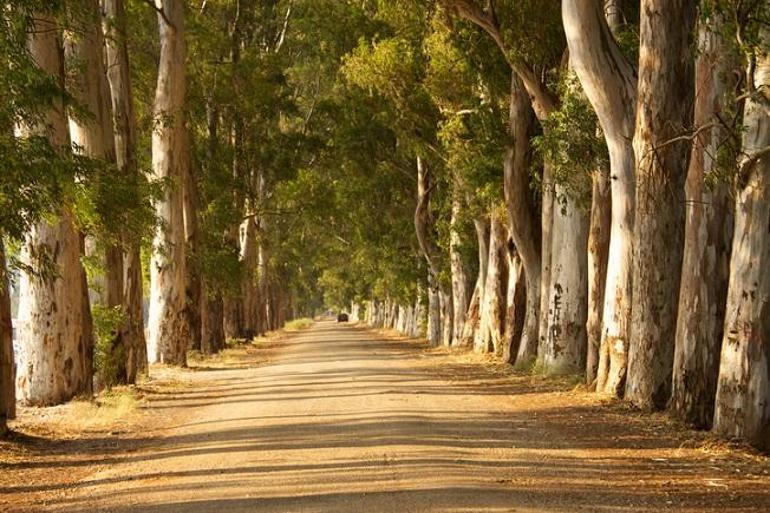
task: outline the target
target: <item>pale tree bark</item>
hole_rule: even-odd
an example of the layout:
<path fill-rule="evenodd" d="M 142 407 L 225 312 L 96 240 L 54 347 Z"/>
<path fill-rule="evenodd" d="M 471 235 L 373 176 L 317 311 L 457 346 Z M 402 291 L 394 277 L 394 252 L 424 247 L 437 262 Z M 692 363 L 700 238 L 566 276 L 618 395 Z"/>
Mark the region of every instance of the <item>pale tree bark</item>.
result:
<path fill-rule="evenodd" d="M 164 0 L 158 3 L 164 14 L 158 16 L 160 39 L 160 56 L 154 110 L 155 127 L 152 136 L 152 150 L 153 172 L 156 179 L 169 179 L 173 182 L 155 206 L 160 222 L 155 231 L 151 264 L 151 286 L 148 331 L 148 360 L 152 363 L 156 362 L 185 365 L 187 344 L 190 333 L 186 313 L 186 261 L 183 203 L 184 180 L 187 174 L 183 166 L 187 160 L 184 156 L 186 137 L 184 114 L 185 84 L 184 3 L 180 0 Z"/>
<path fill-rule="evenodd" d="M 451 320 L 452 308 L 450 304 L 451 300 L 451 294 L 442 288 L 439 282 L 439 250 L 436 246 L 432 236 L 433 222 L 429 209 L 430 198 L 433 186 L 430 177 L 430 171 L 422 158 L 417 157 L 417 176 L 418 180 L 417 205 L 414 216 L 414 224 L 419 245 L 428 265 L 428 297 L 429 301 L 428 318 L 428 340 L 435 345 L 443 343 L 447 345 L 451 344 Z"/>
<path fill-rule="evenodd" d="M 7 433 L 7 421 L 15 418 L 16 409 L 14 351 L 13 352 L 12 333 L 11 304 L 10 282 L 6 264 L 6 257 L 2 237 L 0 237 L 0 437 Z"/>
<path fill-rule="evenodd" d="M 556 193 L 559 197 L 555 204 L 552 238 L 552 267 L 550 275 L 547 328 L 545 332 L 545 343 L 541 357 L 546 372 L 553 374 L 576 374 L 584 372 L 586 356 L 586 332 L 588 284 L 587 270 L 588 216 L 565 191 L 563 187 L 557 186 Z"/>
<path fill-rule="evenodd" d="M 540 218 L 541 230 L 540 247 L 541 265 L 540 300 L 538 338 L 537 352 L 535 356 L 539 361 L 543 360 L 547 340 L 549 313 L 549 303 L 551 292 L 552 252 L 554 229 L 555 190 L 553 180 L 551 163 L 544 159 L 542 171 L 541 212 Z"/>
<path fill-rule="evenodd" d="M 247 217 L 240 226 L 240 257 L 243 273 L 241 285 L 241 297 L 243 304 L 243 334 L 245 338 L 250 339 L 258 333 L 259 301 L 259 250 L 257 240 L 257 233 L 258 229 L 255 215 L 254 204 L 247 213 Z"/>
<path fill-rule="evenodd" d="M 633 300 L 626 397 L 638 406 L 647 409 L 663 409 L 669 400 L 684 239 L 684 189 L 690 146 L 686 141 L 664 144 L 682 133 L 692 122 L 693 50 L 693 36 L 697 2 L 693 0 L 643 0 L 641 6 L 640 59 L 636 130 L 634 140 L 637 185 L 634 239 Z"/>
<path fill-rule="evenodd" d="M 484 293 L 480 306 L 480 325 L 474 341 L 474 351 L 480 353 L 494 353 L 502 356 L 502 344 L 505 326 L 504 319 L 506 308 L 507 278 L 507 253 L 506 249 L 507 235 L 505 214 L 496 210 L 491 213 L 488 266 Z"/>
<path fill-rule="evenodd" d="M 452 346 L 460 345 L 469 305 L 469 282 L 468 273 L 459 248 L 462 242 L 459 225 L 463 207 L 462 196 L 459 190 L 453 191 L 450 227 L 450 259 L 452 282 L 452 299 L 454 324 Z M 455 189 L 460 188 L 459 184 L 455 183 Z"/>
<path fill-rule="evenodd" d="M 522 263 L 525 278 L 526 306 L 523 330 L 516 357 L 516 364 L 525 365 L 536 358 L 539 339 L 539 327 L 541 272 L 541 258 L 539 232 L 537 228 L 537 215 L 533 202 L 529 185 L 529 171 L 530 137 L 534 118 L 532 109 L 521 81 L 516 74 L 512 72 L 509 123 L 511 141 L 507 149 L 504 162 L 504 191 L 509 223 L 509 231 Z"/>
<path fill-rule="evenodd" d="M 133 105 L 133 97 L 130 77 L 124 0 L 103 0 L 103 10 L 105 26 L 106 71 L 110 89 L 114 127 L 114 139 L 116 159 L 119 170 L 138 182 L 141 178 L 136 155 L 136 121 Z M 140 240 L 136 237 L 128 237 L 123 258 L 123 303 L 125 319 L 122 341 L 125 352 L 125 378 L 127 383 L 134 383 L 138 375 L 146 373 L 147 359 L 143 309 L 143 282 L 140 252 Z"/>
<path fill-rule="evenodd" d="M 611 214 L 610 177 L 608 168 L 595 170 L 592 177 L 592 204 L 591 208 L 587 258 L 588 270 L 588 309 L 586 327 L 587 336 L 586 377 L 586 383 L 590 386 L 596 387 L 597 375 L 602 334 L 602 319 L 608 262 L 608 256 L 610 240 Z"/>
<path fill-rule="evenodd" d="M 728 186 L 718 179 L 710 180 L 719 172 L 716 159 L 728 131 L 716 121 L 725 109 L 727 96 L 734 86 L 728 82 L 732 66 L 721 34 L 722 22 L 717 15 L 700 21 L 699 30 L 699 50 L 696 66 L 694 124 L 697 130 L 712 125 L 695 136 L 685 188 L 686 200 L 685 240 L 677 322 L 672 387 L 671 408 L 675 415 L 696 427 L 709 428 L 712 422 L 719 364 L 719 357 L 724 326 L 724 315 L 728 282 L 733 220 Z"/>
<path fill-rule="evenodd" d="M 743 155 L 739 162 L 735 217 L 735 234 L 733 238 L 729 285 L 715 409 L 714 430 L 721 435 L 743 438 L 763 449 L 770 449 L 770 272 L 770 238 L 767 230 L 770 217 L 770 116 L 767 109 L 770 98 L 770 30 L 764 26 L 760 33 L 761 46 L 757 49 L 755 68 L 749 74 L 749 83 L 754 87 L 744 106 L 743 133 Z"/>
<path fill-rule="evenodd" d="M 612 213 L 610 231 L 610 240 L 602 320 L 603 329 L 600 346 L 596 385 L 597 392 L 621 395 L 624 389 L 627 367 L 632 294 L 632 271 L 635 183 L 635 163 L 632 142 L 634 131 L 636 100 L 636 77 L 632 67 L 622 54 L 607 23 L 601 0 L 562 0 L 562 14 L 572 65 L 590 102 L 598 116 L 609 150 Z"/>
<path fill-rule="evenodd" d="M 508 271 L 508 278 L 506 298 L 505 331 L 502 349 L 502 360 L 507 363 L 514 363 L 519 347 L 523 330 L 526 311 L 526 287 L 524 271 L 521 259 L 511 239 L 507 243 Z"/>
<path fill-rule="evenodd" d="M 83 155 L 112 164 L 116 163 L 111 96 L 104 63 L 104 38 L 102 33 L 99 0 L 80 0 L 80 17 L 75 31 L 68 32 L 65 41 L 65 61 L 75 64 L 76 69 L 68 86 L 69 92 L 78 103 L 88 111 L 87 116 L 77 118 L 70 116 L 69 123 L 70 135 L 75 151 Z M 126 309 L 123 303 L 123 259 L 122 250 L 118 244 L 108 241 L 101 259 L 104 269 L 103 279 L 99 280 L 101 287 L 99 297 L 106 308 L 119 309 L 122 314 Z M 106 379 L 126 382 L 123 334 L 127 331 L 125 325 L 120 325 L 111 344 L 112 357 L 117 365 L 116 375 Z"/>
<path fill-rule="evenodd" d="M 91 391 L 91 376 L 90 359 L 92 338 L 86 322 L 90 319 L 83 269 L 80 261 L 81 249 L 80 237 L 75 228 L 70 206 L 65 203 L 57 213 L 58 219 L 37 222 L 26 236 L 22 247 L 21 261 L 35 272 L 20 274 L 19 337 L 20 353 L 17 358 L 17 391 L 22 402 L 34 405 L 51 405 L 63 403 L 78 394 Z M 29 51 L 37 66 L 63 83 L 62 41 L 60 29 L 54 17 L 48 13 L 38 12 L 35 16 L 35 27 L 28 39 Z M 62 152 L 70 151 L 67 120 L 62 100 L 57 97 L 39 125 L 18 127 L 17 131 L 21 137 L 36 135 L 47 137 L 53 147 Z"/>
<path fill-rule="evenodd" d="M 489 220 L 485 217 L 474 218 L 474 226 L 477 238 L 479 269 L 475 287 L 467 310 L 466 320 L 463 329 L 458 345 L 465 348 L 472 347 L 478 330 L 480 325 L 480 307 L 484 294 L 484 288 L 486 281 L 489 251 L 488 247 L 489 235 Z"/>

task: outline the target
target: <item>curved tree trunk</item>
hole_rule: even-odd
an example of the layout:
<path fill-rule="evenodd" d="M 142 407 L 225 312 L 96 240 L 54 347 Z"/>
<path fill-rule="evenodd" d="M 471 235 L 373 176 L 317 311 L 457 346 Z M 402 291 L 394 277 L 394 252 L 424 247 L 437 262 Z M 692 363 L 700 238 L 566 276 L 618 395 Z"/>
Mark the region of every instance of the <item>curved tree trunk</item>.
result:
<path fill-rule="evenodd" d="M 7 421 L 14 418 L 16 411 L 14 354 L 12 337 L 13 331 L 11 313 L 11 303 L 10 282 L 6 264 L 6 259 L 2 237 L 0 237 L 0 437 L 7 433 Z"/>
<path fill-rule="evenodd" d="M 705 182 L 717 172 L 715 158 L 726 135 L 720 124 L 699 134 L 693 141 L 691 159 L 685 188 L 686 204 L 685 242 L 677 322 L 673 372 L 671 408 L 675 415 L 689 423 L 701 428 L 710 428 L 713 417 L 721 345 L 723 334 L 733 220 L 728 187 L 718 179 L 711 181 L 713 185 L 707 186 Z M 726 81 L 732 69 L 721 34 L 721 19 L 701 20 L 699 30 L 699 49 L 696 72 L 694 124 L 695 128 L 713 124 L 723 109 L 726 94 L 734 86 Z"/>
<path fill-rule="evenodd" d="M 744 110 L 743 153 L 737 183 L 735 222 L 725 323 L 715 409 L 714 430 L 722 435 L 743 438 L 766 450 L 770 448 L 770 272 L 770 239 L 767 229 L 770 216 L 770 122 L 767 107 L 770 96 L 770 31 L 764 26 L 761 35 L 763 47 L 758 50 L 753 77 L 755 96 L 747 98 Z"/>
<path fill-rule="evenodd" d="M 632 271 L 634 210 L 635 193 L 634 154 L 631 142 L 634 131 L 636 96 L 636 79 L 633 69 L 623 56 L 608 26 L 600 0 L 562 0 L 562 13 L 572 66 L 579 78 L 584 91 L 598 116 L 609 149 L 612 211 L 608 263 L 602 320 L 603 328 L 599 354 L 596 388 L 598 392 L 621 395 L 624 389 L 627 365 L 632 292 Z"/>
<path fill-rule="evenodd" d="M 20 353 L 17 357 L 17 390 L 21 401 L 34 405 L 52 405 L 64 402 L 78 394 L 91 391 L 91 371 L 89 359 L 92 339 L 87 322 L 90 318 L 83 269 L 81 263 L 81 243 L 69 206 L 65 204 L 61 207 L 56 220 L 38 222 L 26 236 L 22 247 L 21 261 L 37 272 L 32 274 L 23 272 L 20 279 L 19 324 L 19 339 Z M 30 55 L 41 69 L 63 82 L 62 43 L 60 29 L 55 19 L 47 13 L 38 12 L 35 16 L 35 29 L 29 36 Z M 52 146 L 63 152 L 71 151 L 67 123 L 63 102 L 56 99 L 41 124 L 33 126 L 20 126 L 18 131 L 22 137 L 33 135 L 47 136 Z M 53 267 L 44 270 L 41 264 L 46 261 Z"/>
<path fill-rule="evenodd" d="M 550 273 L 547 328 L 545 335 L 545 345 L 541 356 L 546 372 L 553 374 L 576 374 L 584 372 L 586 356 L 586 330 L 588 290 L 587 264 L 588 216 L 565 192 L 561 187 L 557 187 L 556 194 L 564 202 L 555 206 L 552 239 L 552 267 Z"/>
<path fill-rule="evenodd" d="M 136 120 L 134 115 L 132 90 L 130 80 L 124 0 L 103 0 L 103 9 L 106 31 L 105 37 L 106 69 L 111 95 L 114 124 L 114 136 L 116 160 L 119 170 L 135 180 L 138 184 L 140 177 L 136 155 Z M 144 330 L 143 297 L 143 282 L 140 251 L 140 240 L 136 237 L 128 237 L 125 241 L 126 247 L 123 257 L 123 300 L 125 319 L 125 329 L 122 335 L 123 346 L 125 350 L 125 375 L 127 383 L 135 383 L 137 376 L 147 371 L 147 361 L 146 342 Z"/>
<path fill-rule="evenodd" d="M 602 332 L 602 318 L 608 261 L 608 253 L 610 241 L 611 211 L 610 182 L 609 169 L 601 169 L 594 172 L 592 179 L 592 201 L 588 245 L 588 310 L 586 326 L 587 336 L 586 383 L 595 387 L 599 362 L 599 354 Z"/>
<path fill-rule="evenodd" d="M 693 61 L 692 42 L 697 2 L 693 0 L 643 0 L 641 7 L 641 40 L 636 132 L 634 138 L 637 180 L 633 285 L 634 292 L 626 396 L 637 406 L 648 409 L 663 409 L 670 397 L 678 300 L 683 253 L 684 225 L 684 187 L 690 146 L 686 141 L 664 144 L 691 126 L 692 117 Z"/>
<path fill-rule="evenodd" d="M 539 231 L 537 227 L 537 217 L 529 185 L 529 172 L 530 134 L 534 117 L 529 99 L 518 75 L 512 72 L 509 123 L 511 140 L 504 159 L 504 191 L 510 227 L 509 231 L 522 262 L 526 283 L 526 310 L 522 334 L 516 359 L 517 364 L 524 365 L 536 358 L 539 339 L 539 326 L 541 271 L 541 260 Z"/>
<path fill-rule="evenodd" d="M 186 138 L 184 114 L 185 84 L 184 4 L 181 0 L 162 0 L 163 15 L 158 14 L 160 39 L 160 56 L 157 86 L 154 107 L 154 116 L 158 123 L 152 135 L 152 149 L 153 171 L 156 179 L 171 179 L 174 183 L 165 192 L 163 198 L 156 202 L 156 214 L 160 222 L 155 231 L 151 264 L 151 285 L 148 330 L 148 361 L 182 365 L 186 364 L 187 342 L 190 334 L 186 313 L 186 273 L 185 236 L 182 198 L 184 187 L 183 181 L 188 173 L 182 168 L 187 159 L 182 155 L 189 149 L 185 147 Z"/>

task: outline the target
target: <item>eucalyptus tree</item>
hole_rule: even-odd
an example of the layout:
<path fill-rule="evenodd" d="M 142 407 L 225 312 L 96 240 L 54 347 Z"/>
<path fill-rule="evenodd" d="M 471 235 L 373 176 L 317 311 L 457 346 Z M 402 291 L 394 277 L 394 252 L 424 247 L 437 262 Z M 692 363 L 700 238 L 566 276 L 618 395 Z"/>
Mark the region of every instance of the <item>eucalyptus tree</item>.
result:
<path fill-rule="evenodd" d="M 741 148 L 737 161 L 735 208 L 735 233 L 733 239 L 724 329 L 715 407 L 714 428 L 720 434 L 743 438 L 764 449 L 770 448 L 770 375 L 768 371 L 770 359 L 770 276 L 766 271 L 770 257 L 770 242 L 765 221 L 770 217 L 770 116 L 767 110 L 770 86 L 770 31 L 767 27 L 769 13 L 766 4 L 750 12 L 733 11 L 743 23 L 736 27 L 746 69 Z"/>
<path fill-rule="evenodd" d="M 151 275 L 148 332 L 148 361 L 184 365 L 190 331 L 186 314 L 186 253 L 182 195 L 187 174 L 185 156 L 188 151 L 184 109 L 186 78 L 184 28 L 184 2 L 180 0 L 165 0 L 158 5 L 158 21 L 160 41 L 160 57 L 157 76 L 157 85 L 153 107 L 152 158 L 153 172 L 156 179 L 165 179 L 171 182 L 160 200 L 156 200 L 156 214 L 159 220 L 155 230 L 150 268 Z"/>
<path fill-rule="evenodd" d="M 22 402 L 38 405 L 58 404 L 91 389 L 90 347 L 91 338 L 84 270 L 80 262 L 81 244 L 74 220 L 72 196 L 63 196 L 53 219 L 39 220 L 33 223 L 24 235 L 20 257 L 24 270 L 21 274 L 19 289 L 19 340 L 21 351 L 17 358 L 17 386 Z M 20 138 L 32 141 L 43 140 L 66 160 L 71 152 L 64 101 L 64 70 L 61 26 L 51 6 L 37 8 L 29 17 L 28 51 L 36 66 L 49 77 L 47 94 L 41 116 L 19 120 L 16 130 Z M 63 185 L 67 194 L 72 194 L 75 181 L 67 180 Z"/>
<path fill-rule="evenodd" d="M 138 165 L 136 122 L 128 49 L 127 16 L 123 0 L 103 0 L 102 4 L 104 20 L 106 72 L 108 79 L 113 119 L 116 166 L 125 177 L 128 185 L 127 196 L 134 198 L 136 208 L 142 197 L 141 186 L 144 180 Z M 124 352 L 123 379 L 128 383 L 134 383 L 139 375 L 147 370 L 147 354 L 144 327 L 142 270 L 140 252 L 141 238 L 144 230 L 134 230 L 123 230 L 121 242 L 124 246 L 122 265 L 123 273 L 122 286 L 122 296 L 124 323 L 121 335 Z"/>

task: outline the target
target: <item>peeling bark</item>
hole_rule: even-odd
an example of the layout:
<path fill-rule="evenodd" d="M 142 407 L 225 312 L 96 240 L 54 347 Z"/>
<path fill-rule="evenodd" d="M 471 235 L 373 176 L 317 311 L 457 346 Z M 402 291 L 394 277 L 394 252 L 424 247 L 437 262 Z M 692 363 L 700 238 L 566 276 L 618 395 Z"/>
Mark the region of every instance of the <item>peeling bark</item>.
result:
<path fill-rule="evenodd" d="M 60 209 L 56 220 L 46 220 L 36 223 L 25 237 L 20 258 L 24 264 L 35 270 L 34 274 L 22 272 L 20 282 L 20 296 L 18 325 L 20 353 L 17 357 L 17 391 L 19 400 L 30 405 L 53 405 L 63 403 L 78 394 L 91 391 L 90 345 L 92 340 L 87 322 L 90 318 L 83 269 L 80 261 L 81 243 L 69 206 L 65 204 Z M 42 70 L 59 79 L 61 86 L 64 80 L 63 52 L 60 28 L 54 18 L 46 13 L 40 12 L 35 14 L 35 30 L 30 34 L 28 42 L 30 53 L 35 62 Z M 63 152 L 71 151 L 63 100 L 55 99 L 39 125 L 18 127 L 19 136 L 41 135 L 48 138 L 52 146 Z"/>
<path fill-rule="evenodd" d="M 506 309 L 507 275 L 507 256 L 506 247 L 507 235 L 504 214 L 494 211 L 491 215 L 488 266 L 483 298 L 480 305 L 480 324 L 474 342 L 474 351 L 480 353 L 494 353 L 502 356 L 502 345 L 504 330 L 504 317 Z"/>
<path fill-rule="evenodd" d="M 706 181 L 718 171 L 716 160 L 722 140 L 728 135 L 720 124 L 699 134 L 694 139 L 685 189 L 686 199 L 685 240 L 677 323 L 672 386 L 671 408 L 674 415 L 699 428 L 710 428 L 713 417 L 728 282 L 733 219 L 728 187 L 718 179 L 709 181 L 714 185 L 706 186 Z M 735 86 L 727 82 L 732 70 L 721 34 L 721 20 L 713 18 L 699 22 L 699 51 L 696 65 L 694 127 L 701 127 L 711 124 L 724 109 L 727 93 Z"/>
<path fill-rule="evenodd" d="M 684 184 L 688 166 L 689 144 L 684 141 L 661 145 L 682 133 L 692 123 L 693 37 L 697 1 L 693 0 L 643 0 L 641 5 L 640 58 L 636 130 L 634 138 L 636 161 L 636 210 L 634 238 L 633 288 L 634 292 L 626 396 L 633 404 L 646 409 L 663 409 L 670 396 L 678 300 L 683 252 L 684 226 Z"/>
<path fill-rule="evenodd" d="M 466 316 L 466 320 L 459 343 L 459 347 L 469 348 L 473 346 L 473 343 L 480 324 L 480 307 L 484 292 L 488 263 L 488 257 L 489 223 L 487 218 L 478 218 L 474 220 L 474 225 L 477 237 L 477 241 L 479 265 L 479 270 L 476 282 Z"/>
<path fill-rule="evenodd" d="M 456 190 L 453 193 L 450 227 L 450 258 L 452 282 L 453 331 L 452 346 L 460 345 L 468 310 L 469 298 L 467 270 L 458 247 L 462 244 L 458 226 L 463 206 L 460 192 Z M 457 190 L 459 185 L 455 184 Z"/>
<path fill-rule="evenodd" d="M 523 330 L 516 360 L 518 364 L 524 364 L 536 358 L 539 336 L 540 290 L 541 284 L 541 258 L 539 232 L 537 228 L 537 215 L 531 195 L 529 184 L 529 174 L 530 136 L 534 118 L 532 109 L 521 81 L 516 74 L 512 72 L 509 123 L 511 140 L 504 159 L 504 191 L 509 223 L 509 231 L 522 262 L 526 283 L 526 311 Z"/>
<path fill-rule="evenodd" d="M 589 100 L 598 116 L 609 149 L 612 213 L 610 231 L 610 241 L 602 320 L 603 329 L 599 352 L 596 391 L 621 396 L 625 387 L 632 295 L 632 270 L 635 182 L 635 164 L 632 140 L 634 130 L 636 99 L 636 77 L 633 69 L 621 52 L 609 28 L 601 2 L 597 0 L 562 0 L 562 12 L 571 63 Z"/>
<path fill-rule="evenodd" d="M 586 355 L 586 331 L 588 288 L 587 268 L 588 217 L 586 212 L 576 205 L 575 201 L 568 197 L 562 188 L 557 186 L 556 192 L 560 200 L 555 207 L 552 240 L 552 265 L 549 291 L 547 329 L 545 333 L 546 340 L 541 357 L 546 372 L 552 374 L 578 374 L 584 372 Z"/>
<path fill-rule="evenodd" d="M 133 98 L 130 78 L 126 26 L 126 14 L 123 0 L 103 0 L 103 12 L 105 23 L 106 72 L 111 94 L 116 162 L 120 171 L 139 181 L 140 177 L 136 155 L 136 122 L 133 106 Z M 125 351 L 125 377 L 127 383 L 135 383 L 137 376 L 146 372 L 147 364 L 146 343 L 144 329 L 143 300 L 143 282 L 140 252 L 140 241 L 135 237 L 129 237 L 123 257 L 123 302 L 125 321 L 122 340 Z"/>
<path fill-rule="evenodd" d="M 594 172 L 592 179 L 592 201 L 588 245 L 588 310 L 586 326 L 587 336 L 586 383 L 595 388 L 599 363 L 599 355 L 602 333 L 602 319 L 608 262 L 608 256 L 610 240 L 611 212 L 610 180 L 609 169 L 602 169 Z"/>
<path fill-rule="evenodd" d="M 155 202 L 156 214 L 161 222 L 155 230 L 151 263 L 151 286 L 148 331 L 148 360 L 152 363 L 157 362 L 180 365 L 186 365 L 187 342 L 190 334 L 186 313 L 186 264 L 183 201 L 184 180 L 187 174 L 183 167 L 186 161 L 184 154 L 189 149 L 185 147 L 186 137 L 184 114 L 185 84 L 184 3 L 180 0 L 163 0 L 160 6 L 164 14 L 158 14 L 160 41 L 161 45 L 157 87 L 154 106 L 154 117 L 157 125 L 152 135 L 152 150 L 153 172 L 156 179 L 170 179 L 174 182 L 165 192 L 163 198 Z"/>
<path fill-rule="evenodd" d="M 770 95 L 770 32 L 765 26 L 760 34 L 763 47 L 758 49 L 753 78 L 754 94 L 747 99 L 744 107 L 743 156 L 739 161 L 740 170 L 737 182 L 735 222 L 724 332 L 715 407 L 714 430 L 721 435 L 742 438 L 765 450 L 770 449 L 770 272 L 770 238 L 768 234 L 768 221 L 770 217 L 770 156 L 766 151 L 770 143 L 770 116 L 767 111 Z"/>

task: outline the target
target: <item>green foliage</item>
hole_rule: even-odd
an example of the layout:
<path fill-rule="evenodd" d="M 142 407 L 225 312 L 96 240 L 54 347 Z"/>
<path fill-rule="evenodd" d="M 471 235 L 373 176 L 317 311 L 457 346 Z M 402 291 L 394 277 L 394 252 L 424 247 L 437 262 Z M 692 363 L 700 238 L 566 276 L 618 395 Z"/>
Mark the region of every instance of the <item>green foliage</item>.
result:
<path fill-rule="evenodd" d="M 124 367 L 125 357 L 123 345 L 115 343 L 120 328 L 126 320 L 121 307 L 111 307 L 97 304 L 92 306 L 92 314 L 95 340 L 94 353 L 94 370 L 100 382 L 104 387 L 109 388 L 119 383 L 121 375 L 125 371 Z"/>
<path fill-rule="evenodd" d="M 543 133 L 534 139 L 533 143 L 537 151 L 551 164 L 554 182 L 562 186 L 566 194 L 585 209 L 590 208 L 591 196 L 591 174 L 609 165 L 609 159 L 605 141 L 598 129 L 598 120 L 594 111 L 584 94 L 576 76 L 570 73 L 564 75 L 559 86 L 561 101 L 560 107 L 543 122 Z"/>

